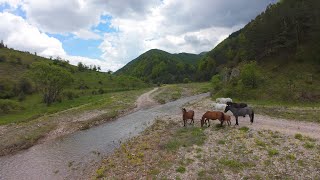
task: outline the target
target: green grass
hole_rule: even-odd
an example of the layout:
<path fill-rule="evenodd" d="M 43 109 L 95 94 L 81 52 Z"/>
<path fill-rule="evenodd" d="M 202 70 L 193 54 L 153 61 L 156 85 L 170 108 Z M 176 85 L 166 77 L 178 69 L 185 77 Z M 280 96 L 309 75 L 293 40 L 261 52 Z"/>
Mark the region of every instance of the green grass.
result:
<path fill-rule="evenodd" d="M 303 146 L 308 149 L 311 149 L 315 147 L 315 143 L 307 142 L 303 145 Z"/>
<path fill-rule="evenodd" d="M 224 140 L 218 140 L 218 142 L 216 143 L 223 145 L 227 142 Z"/>
<path fill-rule="evenodd" d="M 223 158 L 219 160 L 219 163 L 223 165 L 231 168 L 235 170 L 241 170 L 244 166 L 244 164 L 236 160 L 227 158 Z"/>
<path fill-rule="evenodd" d="M 296 133 L 298 134 L 295 134 L 294 138 L 295 136 L 295 139 L 302 140 L 303 138 L 302 134 Z"/>
<path fill-rule="evenodd" d="M 186 171 L 186 168 L 183 166 L 179 166 L 176 170 L 176 172 L 183 173 L 187 172 Z"/>
<path fill-rule="evenodd" d="M 238 129 L 243 132 L 248 132 L 249 130 L 249 128 L 245 126 L 242 127 Z"/>
<path fill-rule="evenodd" d="M 270 156 L 274 156 L 279 154 L 279 151 L 276 149 L 272 149 L 268 150 L 268 155 Z"/>
<path fill-rule="evenodd" d="M 294 160 L 296 159 L 296 156 L 293 154 L 287 154 L 286 157 L 287 159 Z"/>
<path fill-rule="evenodd" d="M 266 143 L 258 139 L 255 140 L 255 141 L 258 146 L 262 147 L 266 147 Z"/>
<path fill-rule="evenodd" d="M 124 108 L 125 105 L 133 102 L 138 95 L 142 93 L 145 89 L 139 90 L 118 92 L 99 95 L 82 96 L 78 98 L 71 100 L 65 100 L 60 103 L 58 102 L 54 103 L 50 106 L 47 106 L 43 103 L 41 103 L 41 96 L 36 94 L 28 97 L 25 101 L 21 102 L 22 106 L 25 107 L 23 110 L 10 114 L 0 115 L 0 125 L 4 125 L 10 123 L 16 123 L 27 122 L 41 116 L 46 115 L 52 114 L 61 111 L 66 110 L 71 108 L 75 108 L 80 111 L 86 110 L 99 109 L 109 108 L 111 107 L 115 109 L 119 109 Z M 123 102 L 118 102 L 119 99 Z"/>
<path fill-rule="evenodd" d="M 177 131 L 173 136 L 172 139 L 167 142 L 165 146 L 167 150 L 171 151 L 175 151 L 179 149 L 181 147 L 188 147 L 194 145 L 194 144 L 199 146 L 203 144 L 206 138 L 206 137 L 202 129 L 197 127 L 191 127 L 189 128 L 182 128 Z"/>

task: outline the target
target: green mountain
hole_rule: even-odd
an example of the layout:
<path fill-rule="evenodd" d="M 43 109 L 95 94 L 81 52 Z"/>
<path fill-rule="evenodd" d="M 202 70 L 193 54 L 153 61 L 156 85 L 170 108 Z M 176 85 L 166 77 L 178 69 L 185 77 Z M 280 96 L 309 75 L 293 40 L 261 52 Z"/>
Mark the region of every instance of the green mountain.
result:
<path fill-rule="evenodd" d="M 282 63 L 295 61 L 296 62 L 303 62 L 310 63 L 319 62 L 320 56 L 320 10 L 320 1 L 314 0 L 280 0 L 277 4 L 269 5 L 265 11 L 259 15 L 242 29 L 232 34 L 215 48 L 209 52 L 207 54 L 199 63 L 200 79 L 209 81 L 210 77 L 220 71 L 219 66 L 227 64 L 229 67 L 233 67 L 244 61 L 253 60 L 260 62 L 268 61 L 272 61 L 277 64 Z"/>
<path fill-rule="evenodd" d="M 320 100 L 320 16 L 320 1 L 316 0 L 282 0 L 277 3 L 268 6 L 266 10 L 259 15 L 242 29 L 232 34 L 212 50 L 205 55 L 199 62 L 197 76 L 198 80 L 209 80 L 215 73 L 221 76 L 213 78 L 213 82 L 218 82 L 220 78 L 225 83 L 219 85 L 222 87 L 216 87 L 216 91 L 222 88 L 221 95 L 236 97 L 240 99 L 262 99 L 308 101 L 316 101 Z M 232 79 L 231 74 L 235 73 L 234 68 L 240 71 L 240 77 Z"/>
<path fill-rule="evenodd" d="M 174 83 L 186 81 L 190 80 L 194 80 L 194 75 L 196 71 L 195 67 L 199 59 L 203 57 L 203 55 L 199 55 L 187 53 L 171 54 L 167 52 L 157 49 L 153 49 L 146 52 L 130 62 L 122 68 L 117 71 L 116 74 L 122 74 L 137 77 L 145 81 L 156 83 Z"/>

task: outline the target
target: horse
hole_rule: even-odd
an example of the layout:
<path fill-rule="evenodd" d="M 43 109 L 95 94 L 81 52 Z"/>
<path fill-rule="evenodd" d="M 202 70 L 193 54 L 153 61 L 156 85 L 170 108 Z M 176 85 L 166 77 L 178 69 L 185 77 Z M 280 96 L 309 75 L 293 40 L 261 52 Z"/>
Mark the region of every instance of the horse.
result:
<path fill-rule="evenodd" d="M 232 125 L 231 124 L 231 116 L 230 116 L 226 114 L 224 114 L 224 121 L 222 122 L 227 122 L 228 126 Z"/>
<path fill-rule="evenodd" d="M 215 110 L 219 110 L 223 111 L 227 105 L 226 104 L 214 103 L 213 102 L 213 106 Z"/>
<path fill-rule="evenodd" d="M 226 104 L 228 102 L 232 102 L 232 99 L 230 98 L 217 98 L 216 101 L 218 103 Z"/>
<path fill-rule="evenodd" d="M 224 113 L 225 113 L 230 110 L 232 112 L 236 119 L 236 124 L 234 125 L 239 125 L 238 122 L 238 116 L 244 116 L 248 114 L 250 117 L 251 124 L 253 123 L 254 119 L 254 112 L 252 108 L 251 107 L 237 108 L 233 106 L 228 105 L 225 109 Z"/>
<path fill-rule="evenodd" d="M 218 119 L 221 123 L 222 126 L 224 119 L 224 113 L 219 111 L 208 111 L 204 114 L 203 115 L 201 119 L 201 127 L 203 127 L 204 123 L 205 125 L 207 120 L 209 125 L 207 126 L 210 127 L 210 123 L 209 120 L 212 119 L 210 120 L 214 120 Z"/>
<path fill-rule="evenodd" d="M 183 118 L 184 126 L 186 126 L 186 123 L 188 119 L 191 119 L 190 125 L 192 123 L 194 123 L 194 111 L 193 110 L 189 110 L 188 113 L 185 108 L 182 108 Z"/>
<path fill-rule="evenodd" d="M 236 108 L 243 108 L 249 106 L 245 103 L 239 103 L 227 102 L 226 104 L 230 106 L 232 106 Z"/>

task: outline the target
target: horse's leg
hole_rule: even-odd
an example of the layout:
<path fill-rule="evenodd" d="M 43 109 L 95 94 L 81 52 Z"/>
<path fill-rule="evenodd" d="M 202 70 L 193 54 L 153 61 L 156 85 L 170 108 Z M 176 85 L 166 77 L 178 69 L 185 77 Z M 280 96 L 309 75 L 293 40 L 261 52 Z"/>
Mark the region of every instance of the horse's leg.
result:
<path fill-rule="evenodd" d="M 183 122 L 184 120 L 184 128 L 186 125 L 186 120 L 184 118 Z"/>
<path fill-rule="evenodd" d="M 194 125 L 194 118 L 192 116 L 192 122 Z"/>
<path fill-rule="evenodd" d="M 234 125 L 239 125 L 238 122 L 238 116 L 235 116 L 236 120 L 236 124 Z"/>
<path fill-rule="evenodd" d="M 223 122 L 225 122 L 221 120 L 220 123 L 221 121 L 221 128 L 223 126 Z"/>
<path fill-rule="evenodd" d="M 210 119 L 207 119 L 208 123 L 208 127 L 210 127 Z"/>

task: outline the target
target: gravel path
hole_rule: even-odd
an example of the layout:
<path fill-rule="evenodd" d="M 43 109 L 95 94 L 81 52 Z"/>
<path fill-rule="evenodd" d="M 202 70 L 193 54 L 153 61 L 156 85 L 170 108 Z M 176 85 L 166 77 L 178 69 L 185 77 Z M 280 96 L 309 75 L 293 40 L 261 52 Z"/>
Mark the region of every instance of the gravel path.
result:
<path fill-rule="evenodd" d="M 239 121 L 240 127 L 246 126 L 253 129 L 258 130 L 269 130 L 278 131 L 285 134 L 290 135 L 294 135 L 298 133 L 308 136 L 313 138 L 320 139 L 320 124 L 316 123 L 302 121 L 303 119 L 301 121 L 281 119 L 282 118 L 276 118 L 263 115 L 255 114 L 254 121 L 251 125 L 249 116 L 243 117 L 239 117 Z M 213 101 L 207 98 L 189 106 L 195 110 L 196 120 L 200 121 L 201 116 L 208 110 L 214 110 L 212 107 Z M 235 123 L 235 118 L 230 111 L 227 114 L 231 115 L 232 127 Z M 218 121 L 213 121 L 213 123 L 218 123 Z"/>
<path fill-rule="evenodd" d="M 156 91 L 158 90 L 158 88 L 154 88 L 154 89 L 148 92 L 143 94 L 138 98 L 136 102 L 136 106 L 137 106 L 135 110 L 143 109 L 151 107 L 158 104 L 156 101 L 151 98 L 151 94 Z"/>

